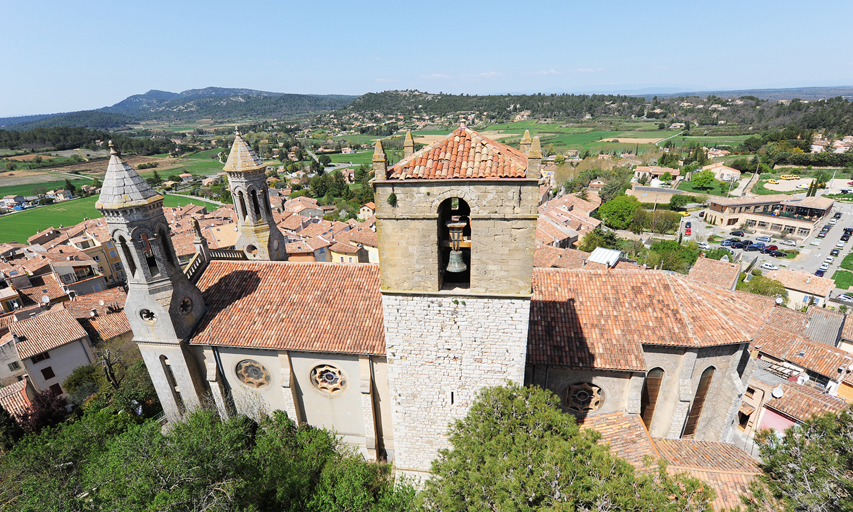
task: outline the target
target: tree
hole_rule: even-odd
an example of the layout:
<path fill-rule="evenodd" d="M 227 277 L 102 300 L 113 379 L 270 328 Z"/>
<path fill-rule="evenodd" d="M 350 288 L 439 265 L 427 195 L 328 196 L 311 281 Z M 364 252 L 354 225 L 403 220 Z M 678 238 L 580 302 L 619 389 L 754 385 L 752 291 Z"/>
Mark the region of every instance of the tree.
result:
<path fill-rule="evenodd" d="M 23 430 L 5 408 L 0 407 L 0 449 L 3 453 L 7 453 L 24 434 Z"/>
<path fill-rule="evenodd" d="M 759 432 L 756 439 L 763 462 L 761 466 L 763 474 L 750 486 L 751 496 L 742 497 L 748 511 L 763 511 L 767 510 L 831 512 L 850 511 L 853 500 L 853 415 L 849 409 L 836 414 L 828 413 L 812 417 L 786 430 L 782 438 L 769 429 Z"/>
<path fill-rule="evenodd" d="M 616 229 L 626 229 L 630 223 L 636 209 L 641 207 L 639 202 L 634 196 L 619 196 L 601 205 L 598 210 L 598 214 L 608 227 L 612 227 Z"/>
<path fill-rule="evenodd" d="M 667 182 L 672 181 L 672 176 L 670 172 L 668 171 L 661 176 L 661 181 Z"/>
<path fill-rule="evenodd" d="M 715 176 L 712 170 L 708 169 L 694 174 L 691 180 L 698 188 L 703 189 L 710 189 L 712 185 L 716 180 Z"/>
<path fill-rule="evenodd" d="M 43 428 L 55 425 L 64 420 L 66 415 L 65 402 L 61 397 L 50 390 L 46 390 L 36 394 L 31 401 L 31 405 L 28 411 L 21 415 L 19 423 L 24 430 L 29 433 L 35 433 L 41 431 Z"/>
<path fill-rule="evenodd" d="M 786 303 L 788 296 L 787 291 L 784 286 L 780 281 L 774 280 L 764 276 L 754 276 L 748 281 L 739 281 L 736 288 L 740 290 L 755 294 L 773 297 L 781 297 Z"/>
<path fill-rule="evenodd" d="M 73 196 L 76 191 L 76 187 L 67 177 L 65 180 L 65 189 L 71 192 Z"/>
<path fill-rule="evenodd" d="M 694 478 L 668 476 L 663 467 L 649 475 L 635 473 L 632 466 L 609 452 L 609 448 L 598 443 L 599 434 L 591 429 L 580 430 L 573 417 L 559 409 L 559 399 L 551 392 L 541 388 L 510 384 L 506 386 L 483 389 L 464 419 L 454 422 L 449 431 L 450 449 L 442 449 L 431 467 L 436 477 L 427 481 L 421 498 L 428 510 L 456 511 L 499 510 L 699 510 L 713 498 L 714 492 Z"/>
<path fill-rule="evenodd" d="M 682 209 L 693 200 L 690 196 L 682 194 L 680 195 L 673 195 L 670 199 L 669 203 L 671 208 L 678 210 Z"/>
<path fill-rule="evenodd" d="M 596 248 L 601 247 L 609 249 L 614 249 L 618 247 L 619 239 L 613 231 L 604 231 L 601 226 L 597 226 L 593 230 L 585 235 L 578 248 L 580 251 L 591 252 Z"/>

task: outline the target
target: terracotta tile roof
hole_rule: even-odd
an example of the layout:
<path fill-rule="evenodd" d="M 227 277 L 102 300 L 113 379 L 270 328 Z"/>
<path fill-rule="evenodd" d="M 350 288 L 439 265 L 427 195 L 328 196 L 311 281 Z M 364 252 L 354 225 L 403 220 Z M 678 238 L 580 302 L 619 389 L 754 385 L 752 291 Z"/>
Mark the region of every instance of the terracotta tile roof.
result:
<path fill-rule="evenodd" d="M 11 327 L 11 331 L 19 337 L 20 341 L 17 345 L 18 354 L 21 359 L 45 352 L 84 337 L 88 334 L 69 312 L 63 309 L 45 313 L 35 317 L 14 323 Z"/>
<path fill-rule="evenodd" d="M 51 302 L 68 296 L 67 295 L 53 273 L 39 276 L 33 276 L 29 278 L 31 287 L 18 289 L 20 295 L 24 306 L 41 304 L 43 295 L 47 295 Z"/>
<path fill-rule="evenodd" d="M 576 239 L 580 234 L 571 228 L 559 225 L 545 217 L 539 217 L 536 226 L 536 242 L 543 245 L 562 244 L 567 240 Z"/>
<path fill-rule="evenodd" d="M 356 254 L 361 249 L 358 247 L 353 245 L 337 242 L 330 246 L 330 250 L 334 252 L 348 254 Z"/>
<path fill-rule="evenodd" d="M 108 340 L 115 337 L 130 332 L 131 328 L 124 310 L 126 295 L 121 288 L 112 288 L 100 292 L 79 296 L 64 304 L 65 308 L 77 319 L 92 339 Z M 91 309 L 96 309 L 96 317 L 91 316 Z"/>
<path fill-rule="evenodd" d="M 379 291 L 379 266 L 372 264 L 359 265 L 324 263 L 212 261 L 197 283 L 209 308 L 190 342 L 197 345 L 212 345 L 300 351 L 358 354 L 385 354 L 385 346 L 381 299 Z"/>
<path fill-rule="evenodd" d="M 800 385 L 794 382 L 786 382 L 779 385 L 783 388 L 783 396 L 779 398 L 771 398 L 765 402 L 764 406 L 779 412 L 797 421 L 803 421 L 814 415 L 826 413 L 837 413 L 848 407 L 848 403 L 841 399 L 824 394 L 817 390 L 805 385 Z"/>
<path fill-rule="evenodd" d="M 547 268 L 583 268 L 584 262 L 590 255 L 590 253 L 572 249 L 562 249 L 545 245 L 537 248 L 534 254 L 534 267 Z"/>
<path fill-rule="evenodd" d="M 571 367 L 645 371 L 642 344 L 697 347 L 750 342 L 762 320 L 731 293 L 721 289 L 711 290 L 691 280 L 656 271 L 641 272 L 626 270 L 571 270 L 534 268 L 528 347 L 528 360 L 533 364 L 553 364 Z"/>
<path fill-rule="evenodd" d="M 558 198 L 553 199 L 543 204 L 539 208 L 539 212 L 543 213 L 548 210 L 554 208 L 561 208 L 570 211 L 580 211 L 588 215 L 592 212 L 597 209 L 600 204 L 600 199 L 596 202 L 585 200 L 573 194 L 566 194 Z"/>
<path fill-rule="evenodd" d="M 614 413 L 589 416 L 577 420 L 582 429 L 591 428 L 601 433 L 602 437 L 598 442 L 602 444 L 609 444 L 611 451 L 616 455 L 624 459 L 638 469 L 645 469 L 644 460 L 647 456 L 652 458 L 652 468 L 656 467 L 654 463 L 660 456 L 648 431 L 639 416 L 622 411 Z"/>
<path fill-rule="evenodd" d="M 717 498 L 713 503 L 714 510 L 721 510 L 725 508 L 733 508 L 741 505 L 740 496 L 749 492 L 748 486 L 760 472 L 758 465 L 747 453 L 731 444 L 718 442 L 674 439 L 655 439 L 654 442 L 662 458 L 668 461 L 667 471 L 672 474 L 684 472 L 705 482 L 715 490 Z"/>
<path fill-rule="evenodd" d="M 418 151 L 389 168 L 385 180 L 429 179 L 518 178 L 525 178 L 527 166 L 527 156 L 518 150 L 492 140 L 466 127 L 460 127 L 443 139 Z"/>
<path fill-rule="evenodd" d="M 771 319 L 760 330 L 751 344 L 751 348 L 777 359 L 788 361 L 796 365 L 835 380 L 839 378 L 838 367 L 849 367 L 853 362 L 853 355 L 845 351 L 813 340 L 807 336 L 778 328 L 773 324 Z M 843 376 L 843 381 L 853 383 L 853 374 L 846 372 Z"/>
<path fill-rule="evenodd" d="M 0 388 L 0 404 L 11 416 L 19 418 L 30 410 L 31 404 L 27 392 L 28 379 L 25 377 L 23 380 L 15 382 L 4 387 Z"/>
<path fill-rule="evenodd" d="M 737 300 L 749 307 L 749 309 L 757 315 L 763 318 L 767 318 L 770 314 L 777 306 L 775 302 L 775 298 L 761 295 L 754 294 L 742 291 L 735 290 L 733 293 Z"/>
<path fill-rule="evenodd" d="M 690 278 L 702 283 L 720 287 L 730 290 L 733 289 L 736 284 L 741 271 L 741 265 L 738 263 L 725 262 L 704 257 L 700 257 L 691 269 L 688 275 Z"/>
<path fill-rule="evenodd" d="M 799 335 L 805 335 L 808 319 L 808 315 L 804 313 L 785 307 L 778 307 L 773 309 L 768 319 L 768 323 L 774 327 L 780 329 Z"/>
<path fill-rule="evenodd" d="M 374 247 L 378 247 L 378 238 L 375 232 L 369 229 L 361 229 L 354 232 L 349 238 L 350 243 L 354 243 L 361 244 L 367 246 Z"/>
<path fill-rule="evenodd" d="M 810 196 L 803 199 L 796 203 L 796 207 L 797 206 L 805 208 L 810 208 L 824 210 L 828 209 L 832 207 L 835 201 L 830 198 L 822 196 Z"/>
<path fill-rule="evenodd" d="M 792 271 L 784 269 L 774 271 L 770 271 L 764 276 L 770 279 L 776 280 L 781 282 L 785 288 L 791 289 L 820 297 L 828 296 L 831 291 L 835 288 L 835 281 L 831 279 L 815 276 L 809 273 L 798 271 Z"/>

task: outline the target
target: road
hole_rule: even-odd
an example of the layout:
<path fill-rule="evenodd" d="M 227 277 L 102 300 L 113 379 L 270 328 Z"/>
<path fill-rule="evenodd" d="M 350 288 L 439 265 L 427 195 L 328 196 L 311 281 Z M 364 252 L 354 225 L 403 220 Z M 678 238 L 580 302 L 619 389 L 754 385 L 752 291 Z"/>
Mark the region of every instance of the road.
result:
<path fill-rule="evenodd" d="M 224 206 L 226 204 L 221 202 L 211 199 L 200 197 L 189 195 L 171 193 L 167 193 L 167 195 L 186 198 L 193 199 L 210 203 L 220 206 Z"/>
<path fill-rule="evenodd" d="M 758 256 L 757 267 L 766 262 L 791 270 L 798 270 L 813 273 L 817 270 L 839 241 L 845 227 L 853 227 L 853 204 L 836 202 L 830 214 L 822 221 L 820 225 L 828 224 L 834 213 L 841 212 L 842 216 L 823 239 L 817 238 L 818 229 L 803 242 L 798 242 L 797 247 L 784 246 L 778 242 L 782 239 L 774 237 L 771 243 L 779 246 L 780 250 L 786 250 L 795 249 L 801 252 L 794 260 L 776 258 L 756 252 L 747 252 L 742 255 L 745 261 L 751 261 L 754 257 Z M 692 239 L 699 241 L 706 241 L 711 234 L 721 237 L 720 241 L 730 237 L 730 232 L 738 228 L 732 227 L 726 229 L 706 224 L 698 215 L 698 210 L 682 220 L 682 232 L 686 222 L 691 222 Z M 850 253 L 853 248 L 853 239 L 842 247 L 838 247 L 840 251 L 834 262 L 830 264 L 825 276 L 830 277 L 839 269 L 839 265 L 845 256 Z M 832 296 L 849 291 L 836 288 Z M 747 238 L 755 241 L 755 235 L 750 235 L 747 230 Z M 711 247 L 719 247 L 719 243 L 714 243 Z M 794 197 L 806 197 L 803 193 Z M 743 251 L 734 249 L 735 254 Z M 811 244 L 816 241 L 816 245 Z"/>

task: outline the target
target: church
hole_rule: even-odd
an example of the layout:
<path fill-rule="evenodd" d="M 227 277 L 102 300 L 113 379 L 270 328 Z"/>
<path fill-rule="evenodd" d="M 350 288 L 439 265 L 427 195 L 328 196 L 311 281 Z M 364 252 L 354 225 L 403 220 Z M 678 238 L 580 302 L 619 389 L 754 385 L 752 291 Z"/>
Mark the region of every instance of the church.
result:
<path fill-rule="evenodd" d="M 264 174 L 265 166 L 238 132 L 225 167 L 238 218 L 239 238 L 230 259 L 212 258 L 200 230 L 196 230 L 196 255 L 184 269 L 178 262 L 163 212 L 163 199 L 113 149 L 97 207 L 104 214 L 128 275 L 126 315 L 166 414 L 172 422 L 201 404 L 214 404 L 223 417 L 283 410 L 296 421 L 331 429 L 369 458 L 392 460 L 398 472 L 426 476 L 439 449 L 447 447 L 446 430 L 451 421 L 464 417 L 481 389 L 511 381 L 548 388 L 560 397 L 565 412 L 581 419 L 618 412 L 634 417 L 655 438 L 728 441 L 753 365 L 747 349 L 773 305 L 757 297 L 696 282 L 685 276 L 647 270 L 533 268 L 542 155 L 539 139 L 524 136 L 518 149 L 492 140 L 463 125 L 441 140 L 416 152 L 408 136 L 403 160 L 390 167 L 380 142 L 373 156 L 376 226 L 382 265 L 288 262 L 284 236 L 275 225 Z"/>

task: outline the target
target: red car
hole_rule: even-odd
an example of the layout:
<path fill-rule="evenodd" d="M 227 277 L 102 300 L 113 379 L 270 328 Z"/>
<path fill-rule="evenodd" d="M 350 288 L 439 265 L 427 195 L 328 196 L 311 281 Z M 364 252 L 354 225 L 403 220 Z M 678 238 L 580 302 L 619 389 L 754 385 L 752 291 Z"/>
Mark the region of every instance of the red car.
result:
<path fill-rule="evenodd" d="M 685 236 L 691 236 L 691 228 L 685 228 Z"/>

